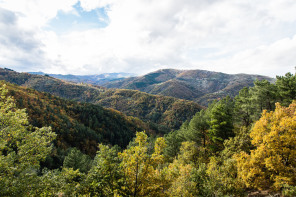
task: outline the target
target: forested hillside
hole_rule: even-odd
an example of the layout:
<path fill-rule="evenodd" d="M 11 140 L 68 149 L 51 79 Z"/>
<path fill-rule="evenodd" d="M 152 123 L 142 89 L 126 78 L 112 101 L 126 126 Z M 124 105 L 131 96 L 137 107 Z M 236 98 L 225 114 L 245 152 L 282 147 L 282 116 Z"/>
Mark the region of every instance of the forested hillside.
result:
<path fill-rule="evenodd" d="M 189 121 L 185 121 L 179 130 L 172 131 L 163 137 L 151 138 L 144 132 L 138 132 L 135 137 L 125 149 L 121 150 L 116 146 L 112 146 L 100 144 L 95 159 L 88 158 L 76 149 L 71 149 L 64 158 L 61 169 L 52 170 L 46 169 L 40 170 L 40 162 L 54 151 L 51 145 L 54 139 L 58 139 L 51 129 L 45 127 L 33 129 L 27 122 L 27 117 L 24 111 L 15 107 L 13 98 L 9 97 L 5 86 L 1 86 L 0 115 L 1 130 L 0 153 L 0 196 L 135 196 L 238 196 L 296 196 L 296 140 L 296 76 L 288 72 L 285 76 L 278 77 L 274 85 L 266 80 L 254 82 L 254 87 L 241 89 L 238 96 L 233 99 L 228 96 L 211 103 L 208 108 L 200 111 Z M 25 90 L 33 94 L 35 90 Z"/>
<path fill-rule="evenodd" d="M 57 135 L 55 146 L 61 150 L 65 150 L 71 147 L 75 147 L 88 155 L 93 156 L 96 154 L 98 143 L 117 145 L 121 147 L 126 147 L 137 131 L 145 130 L 149 133 L 156 133 L 159 131 L 150 129 L 147 124 L 136 118 L 127 116 L 117 111 L 110 109 L 105 109 L 97 105 L 85 103 L 80 103 L 59 98 L 46 93 L 42 93 L 35 90 L 13 85 L 3 81 L 0 81 L 1 88 L 5 83 L 9 95 L 13 96 L 16 101 L 17 107 L 21 109 L 25 108 L 28 115 L 29 123 L 36 127 L 50 126 Z"/>
<path fill-rule="evenodd" d="M 275 81 L 271 78 L 258 75 L 239 74 L 233 75 L 223 73 L 200 70 L 185 70 L 163 69 L 138 77 L 133 77 L 103 84 L 103 86 L 109 88 L 132 89 L 141 91 L 157 95 L 171 96 L 173 97 L 195 101 L 195 102 L 206 106 L 211 100 L 222 98 L 228 95 L 232 96 L 236 96 L 241 88 L 253 86 L 253 81 L 257 79 L 261 80 L 265 79 L 269 81 Z"/>
<path fill-rule="evenodd" d="M 172 97 L 157 96 L 133 90 L 110 89 L 105 91 L 104 94 L 100 94 L 97 98 L 99 99 L 95 103 L 105 107 L 116 109 L 130 116 L 139 117 L 143 120 L 146 121 L 157 124 L 162 125 L 165 130 L 165 127 L 172 129 L 179 129 L 182 123 L 183 122 L 189 119 L 197 112 L 205 108 L 193 102 L 181 99 L 177 99 Z"/>
<path fill-rule="evenodd" d="M 82 102 L 86 102 L 100 105 L 101 106 L 115 109 L 124 113 L 129 116 L 133 116 L 150 123 L 151 127 L 155 127 L 155 129 L 163 132 L 167 132 L 171 129 L 177 129 L 181 126 L 182 122 L 191 118 L 196 112 L 200 111 L 203 107 L 194 102 L 163 96 L 156 96 L 132 90 L 122 90 L 108 89 L 96 86 L 77 84 L 67 82 L 47 76 L 33 75 L 26 73 L 20 73 L 5 69 L 0 69 L 0 80 L 4 80 L 15 84 L 45 92 L 64 98 Z"/>
<path fill-rule="evenodd" d="M 67 82 L 48 76 L 37 75 L 33 75 L 28 73 L 19 73 L 11 70 L 5 69 L 0 68 L 0 80 L 2 80 L 22 86 L 35 89 L 39 91 L 45 92 L 61 97 L 72 100 L 83 102 L 92 102 L 96 96 L 100 94 L 105 88 L 83 84 L 78 85 L 78 84 Z"/>

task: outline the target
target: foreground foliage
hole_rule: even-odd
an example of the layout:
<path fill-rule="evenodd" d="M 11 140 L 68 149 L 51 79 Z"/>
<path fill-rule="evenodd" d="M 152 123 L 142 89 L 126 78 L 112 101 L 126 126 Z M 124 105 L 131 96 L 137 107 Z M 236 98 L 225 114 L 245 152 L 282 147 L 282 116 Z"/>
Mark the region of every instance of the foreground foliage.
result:
<path fill-rule="evenodd" d="M 135 118 L 126 116 L 120 112 L 110 109 L 105 109 L 102 107 L 96 105 L 85 103 L 80 103 L 59 98 L 46 93 L 42 93 L 35 90 L 25 88 L 7 83 L 5 83 L 8 90 L 7 94 L 14 97 L 17 108 L 26 108 L 26 112 L 28 113 L 28 122 L 36 127 L 41 127 L 50 126 L 53 132 L 57 134 L 56 140 L 54 142 L 55 145 L 54 150 L 42 165 L 44 165 L 51 169 L 60 167 L 63 163 L 64 158 L 68 153 L 67 149 L 74 147 L 93 158 L 98 150 L 97 143 L 104 143 L 126 147 L 135 135 L 136 131 L 145 130 L 149 133 L 156 133 L 147 124 L 140 120 Z M 0 81 L 0 87 L 5 82 Z"/>
<path fill-rule="evenodd" d="M 281 189 L 285 185 L 296 185 L 296 140 L 296 102 L 294 102 L 288 107 L 283 107 L 277 102 L 275 112 L 270 112 L 264 111 L 259 121 L 257 121 L 249 136 L 252 138 L 252 143 L 256 148 L 249 154 L 243 152 L 237 155 L 238 167 L 238 174 L 248 187 L 254 187 L 260 189 L 265 189 L 272 186 L 275 190 Z"/>
<path fill-rule="evenodd" d="M 28 117 L 24 110 L 17 109 L 15 105 L 14 101 L 11 97 L 7 97 L 7 90 L 4 86 L 0 88 L 0 155 L 0 196 L 22 196 L 28 194 L 34 188 L 38 187 L 38 178 L 37 174 L 40 165 L 40 161 L 44 160 L 51 151 L 52 149 L 51 143 L 57 135 L 52 132 L 50 127 L 36 128 L 28 124 Z"/>

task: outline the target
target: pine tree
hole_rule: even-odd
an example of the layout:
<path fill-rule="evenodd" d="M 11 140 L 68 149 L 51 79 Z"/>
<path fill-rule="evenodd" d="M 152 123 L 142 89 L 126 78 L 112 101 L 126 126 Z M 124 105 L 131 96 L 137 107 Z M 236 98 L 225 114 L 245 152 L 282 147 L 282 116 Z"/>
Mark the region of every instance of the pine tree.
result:
<path fill-rule="evenodd" d="M 218 151 L 223 149 L 223 144 L 224 140 L 234 136 L 233 127 L 234 129 L 233 122 L 233 112 L 234 104 L 230 97 L 226 97 L 213 105 L 209 115 L 210 119 L 209 126 L 210 124 L 209 135 L 212 142 L 212 148 L 214 152 Z"/>
<path fill-rule="evenodd" d="M 296 99 L 296 76 L 290 73 L 288 73 L 284 76 L 277 76 L 276 85 L 278 88 L 281 99 L 281 103 L 287 106 L 292 102 L 292 100 Z"/>
<path fill-rule="evenodd" d="M 200 145 L 205 149 L 206 147 L 206 143 L 208 136 L 208 130 L 210 127 L 209 122 L 209 118 L 207 112 L 204 110 L 199 111 L 201 112 L 196 113 L 196 114 L 190 121 L 188 129 L 188 132 L 186 132 L 186 139 L 190 141 L 193 141 Z"/>
<path fill-rule="evenodd" d="M 256 110 L 251 98 L 252 96 L 250 92 L 249 88 L 245 87 L 239 91 L 239 96 L 238 94 L 235 98 L 235 102 L 234 119 L 239 125 L 237 126 L 244 126 L 248 128 L 251 124 L 255 118 L 254 118 Z"/>
<path fill-rule="evenodd" d="M 273 83 L 272 85 L 269 81 L 265 80 L 260 81 L 256 80 L 254 83 L 254 87 L 250 88 L 250 92 L 252 96 L 252 102 L 256 107 L 257 111 L 257 115 L 260 116 L 261 112 L 265 109 L 269 111 L 271 111 L 275 109 L 275 104 L 278 100 L 278 92 L 277 88 Z"/>

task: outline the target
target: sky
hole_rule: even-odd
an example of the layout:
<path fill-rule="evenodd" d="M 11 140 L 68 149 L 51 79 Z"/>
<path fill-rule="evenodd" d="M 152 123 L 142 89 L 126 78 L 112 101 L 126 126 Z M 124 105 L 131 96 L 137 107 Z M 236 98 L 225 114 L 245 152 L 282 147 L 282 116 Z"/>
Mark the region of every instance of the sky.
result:
<path fill-rule="evenodd" d="M 198 69 L 222 72 L 232 74 L 240 73 L 259 74 L 273 77 L 290 72 L 294 73 L 296 64 L 296 0 L 259 0 L 255 1 L 245 0 L 0 0 L 0 67 L 7 67 L 20 72 L 37 71 L 59 74 L 81 74 L 79 75 L 119 72 L 135 73 L 140 75 L 160 69 L 170 68 L 179 69 Z"/>

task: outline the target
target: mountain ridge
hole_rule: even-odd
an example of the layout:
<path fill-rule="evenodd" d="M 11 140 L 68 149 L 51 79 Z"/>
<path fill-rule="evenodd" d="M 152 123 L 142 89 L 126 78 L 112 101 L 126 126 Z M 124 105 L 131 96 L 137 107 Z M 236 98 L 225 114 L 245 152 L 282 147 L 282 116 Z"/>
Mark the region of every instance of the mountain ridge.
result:
<path fill-rule="evenodd" d="M 50 76 L 55 78 L 72 82 L 77 83 L 86 83 L 94 85 L 101 85 L 105 83 L 110 82 L 114 80 L 117 80 L 126 78 L 130 77 L 135 76 L 135 74 L 129 73 L 120 72 L 118 73 L 107 73 L 88 75 L 77 75 L 69 74 L 65 75 L 61 74 L 52 74 L 46 73 L 39 71 L 41 72 L 27 72 L 30 74 L 39 75 L 43 75 Z"/>
<path fill-rule="evenodd" d="M 103 84 L 101 85 L 107 88 L 132 89 L 141 91 L 157 95 L 172 96 L 183 99 L 191 100 L 200 104 L 205 105 L 211 100 L 220 98 L 228 95 L 233 96 L 237 95 L 239 90 L 246 86 L 248 87 L 253 86 L 253 82 L 256 80 L 267 80 L 273 83 L 274 79 L 266 76 L 245 74 L 228 74 L 220 72 L 201 70 L 188 70 L 166 69 L 161 69 L 142 76 L 129 78 L 124 79 Z"/>
<path fill-rule="evenodd" d="M 85 84 L 77 84 L 53 78 L 49 76 L 33 75 L 26 73 L 20 73 L 13 71 L 0 68 L 0 80 L 3 80 L 40 91 L 45 92 L 64 98 L 81 102 L 86 102 L 117 110 L 129 116 L 133 116 L 139 118 L 139 119 L 149 123 L 155 129 L 162 133 L 166 133 L 173 129 L 178 129 L 184 121 L 190 119 L 199 111 L 205 108 L 194 102 L 160 95 L 154 95 L 134 90 L 129 90 L 107 89 L 102 87 Z"/>

